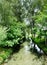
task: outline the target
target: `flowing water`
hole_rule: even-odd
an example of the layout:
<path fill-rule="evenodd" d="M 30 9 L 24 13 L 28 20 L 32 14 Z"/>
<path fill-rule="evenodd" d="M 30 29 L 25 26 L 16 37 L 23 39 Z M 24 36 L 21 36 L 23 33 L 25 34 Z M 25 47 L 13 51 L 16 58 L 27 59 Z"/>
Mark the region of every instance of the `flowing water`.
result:
<path fill-rule="evenodd" d="M 17 54 L 16 51 L 12 56 L 10 60 L 6 63 L 2 64 L 3 65 L 47 65 L 47 58 L 43 56 L 42 55 L 39 59 L 38 56 L 34 54 L 29 51 L 30 49 L 28 45 L 28 42 L 24 42 L 21 46 L 22 47 Z"/>

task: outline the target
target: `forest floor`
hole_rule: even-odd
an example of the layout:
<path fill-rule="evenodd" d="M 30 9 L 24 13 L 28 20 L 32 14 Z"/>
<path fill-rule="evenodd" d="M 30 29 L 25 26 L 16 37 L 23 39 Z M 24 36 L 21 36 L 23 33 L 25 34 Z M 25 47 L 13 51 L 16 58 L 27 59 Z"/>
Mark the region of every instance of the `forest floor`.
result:
<path fill-rule="evenodd" d="M 19 50 L 20 51 L 16 53 L 16 51 L 12 56 L 10 60 L 9 58 L 9 61 L 4 63 L 4 64 L 1 65 L 47 65 L 47 59 L 46 55 L 44 59 L 44 56 L 41 56 L 39 59 L 38 56 L 29 51 L 29 47 L 27 50 L 28 45 L 27 47 L 27 42 L 25 42 L 20 46 L 23 47 Z"/>

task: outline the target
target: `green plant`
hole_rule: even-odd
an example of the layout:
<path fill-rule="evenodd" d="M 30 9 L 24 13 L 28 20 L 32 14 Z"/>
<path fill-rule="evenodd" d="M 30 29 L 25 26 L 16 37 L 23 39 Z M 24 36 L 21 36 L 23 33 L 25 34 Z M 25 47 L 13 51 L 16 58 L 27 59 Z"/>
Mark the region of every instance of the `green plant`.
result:
<path fill-rule="evenodd" d="M 2 45 L 4 41 L 7 37 L 7 30 L 6 29 L 8 28 L 0 26 L 0 45 Z M 5 44 L 5 43 L 4 42 L 4 44 Z"/>

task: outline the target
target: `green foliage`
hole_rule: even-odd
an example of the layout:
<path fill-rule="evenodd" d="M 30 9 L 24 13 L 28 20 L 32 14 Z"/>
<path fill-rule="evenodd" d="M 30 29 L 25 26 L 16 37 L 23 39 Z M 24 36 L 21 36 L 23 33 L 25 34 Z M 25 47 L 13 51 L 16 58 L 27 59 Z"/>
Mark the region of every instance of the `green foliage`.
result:
<path fill-rule="evenodd" d="M 41 44 L 39 43 L 40 41 L 40 40 L 44 42 L 44 40 L 47 44 L 46 40 L 47 42 L 47 0 L 35 0 L 37 1 L 33 0 L 1 0 L 0 3 L 0 26 L 1 24 L 0 29 L 0 46 L 4 46 L 13 47 L 15 45 L 19 44 L 19 40 L 20 42 L 25 36 L 25 30 L 26 28 L 25 23 L 23 23 L 24 18 L 28 18 L 27 19 L 26 23 L 29 19 L 30 25 L 31 26 L 29 26 L 31 30 L 32 35 L 35 40 L 36 42 L 37 40 L 37 43 Z M 36 36 L 37 34 L 37 38 Z M 38 11 L 35 11 L 36 10 Z"/>
<path fill-rule="evenodd" d="M 35 42 L 44 50 L 43 48 L 47 46 L 47 2 L 46 4 L 47 0 L 41 0 L 43 1 L 40 0 L 38 0 L 39 6 L 37 6 L 38 8 L 37 7 L 38 11 L 37 11 L 32 14 L 36 14 L 32 16 L 32 17 L 34 21 L 33 20 L 34 24 L 32 28 L 36 28 L 36 31 L 32 30 L 33 34 L 35 34 L 35 36 L 33 36 Z M 39 2 L 40 1 L 41 1 L 41 3 Z M 36 36 L 37 34 L 37 38 Z"/>
<path fill-rule="evenodd" d="M 0 28 L 0 41 L 5 39 L 7 36 L 6 31 L 7 33 L 5 26 L 4 29 L 1 25 Z"/>
<path fill-rule="evenodd" d="M 4 62 L 4 60 L 6 60 L 10 55 L 11 53 L 12 55 L 12 49 L 10 47 L 9 49 L 0 47 L 0 64 Z"/>
<path fill-rule="evenodd" d="M 0 30 L 0 46 L 5 46 L 12 47 L 16 44 L 19 44 L 19 41 L 23 39 L 25 35 L 24 31 L 25 27 L 25 24 L 23 23 L 18 22 L 17 24 L 17 22 L 13 25 L 9 26 L 8 30 L 5 26 L 4 29 L 1 25 Z M 23 25 L 22 26 L 22 24 L 23 24 Z M 6 31 L 6 29 L 7 29 L 7 30 Z"/>
<path fill-rule="evenodd" d="M 18 4 L 16 4 L 18 1 L 13 0 L 13 1 L 11 0 L 10 2 L 9 0 L 2 0 L 2 1 L 0 1 L 0 25 L 2 25 L 0 26 L 0 46 L 3 46 L 4 47 L 4 46 L 13 47 L 15 44 L 18 44 L 20 40 L 22 40 L 24 38 L 25 34 L 24 32 L 25 32 L 25 28 L 26 27 L 25 24 L 23 22 L 21 22 L 21 20 L 18 20 L 21 19 L 21 18 L 18 17 L 18 18 L 15 17 L 20 16 L 18 14 L 16 16 L 14 12 L 14 10 L 17 11 L 15 10 L 15 6 L 14 6 L 15 4 L 18 5 Z M 18 18 L 20 18 L 18 19 Z M 3 26 L 1 27 L 1 26 Z M 16 12 L 17 13 L 17 12 Z M 5 26 L 5 27 L 4 27 Z"/>
<path fill-rule="evenodd" d="M 4 27 L 0 26 L 0 45 L 4 43 L 3 42 L 7 37 L 7 32 L 6 27 Z"/>

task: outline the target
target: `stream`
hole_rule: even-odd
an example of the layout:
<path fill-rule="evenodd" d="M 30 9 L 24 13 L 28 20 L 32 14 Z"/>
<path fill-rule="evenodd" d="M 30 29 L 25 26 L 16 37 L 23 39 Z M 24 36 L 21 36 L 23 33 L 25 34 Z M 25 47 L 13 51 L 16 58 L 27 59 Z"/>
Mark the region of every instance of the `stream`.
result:
<path fill-rule="evenodd" d="M 5 62 L 1 65 L 47 65 L 47 60 L 46 56 L 44 56 L 42 55 L 39 59 L 37 55 L 31 52 L 30 53 L 30 49 L 28 45 L 28 42 L 23 42 L 25 43 L 21 44 L 21 50 L 20 48 L 19 52 L 16 53 L 16 52 L 13 54 L 10 60 L 7 61 L 9 62 Z"/>

